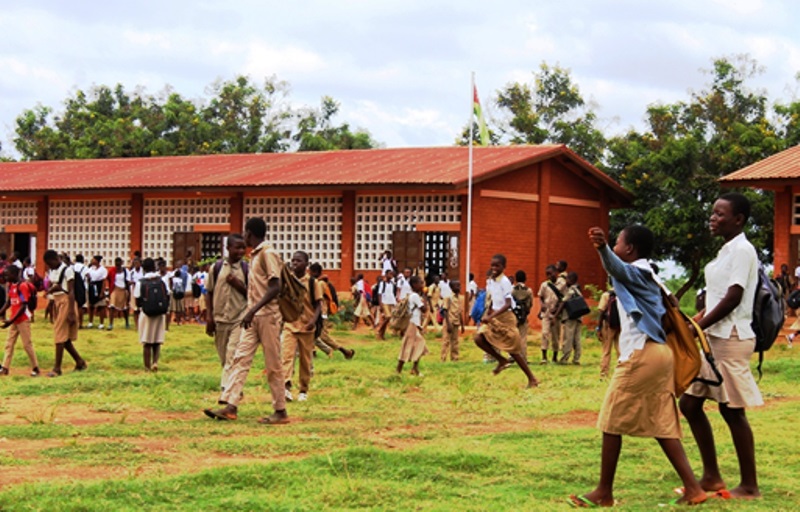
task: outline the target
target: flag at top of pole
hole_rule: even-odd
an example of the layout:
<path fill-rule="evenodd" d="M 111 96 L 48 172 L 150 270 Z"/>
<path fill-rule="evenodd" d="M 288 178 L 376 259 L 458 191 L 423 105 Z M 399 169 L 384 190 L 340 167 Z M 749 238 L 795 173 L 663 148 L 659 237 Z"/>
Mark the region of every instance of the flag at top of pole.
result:
<path fill-rule="evenodd" d="M 474 113 L 477 119 L 479 132 L 480 142 L 481 146 L 488 146 L 490 142 L 489 133 L 485 121 L 477 92 L 477 88 L 473 83 L 473 107 Z"/>

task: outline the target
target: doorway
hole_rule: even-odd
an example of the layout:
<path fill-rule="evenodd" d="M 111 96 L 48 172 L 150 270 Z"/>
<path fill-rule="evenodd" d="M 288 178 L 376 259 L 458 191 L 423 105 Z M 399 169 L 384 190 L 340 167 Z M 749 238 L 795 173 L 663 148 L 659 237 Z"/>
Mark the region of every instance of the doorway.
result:
<path fill-rule="evenodd" d="M 460 275 L 459 232 L 435 232 L 395 231 L 393 235 L 392 252 L 400 270 L 409 267 L 417 274 L 423 271 L 426 278 L 426 284 L 430 284 L 433 276 L 447 272 L 449 279 L 459 279 Z"/>

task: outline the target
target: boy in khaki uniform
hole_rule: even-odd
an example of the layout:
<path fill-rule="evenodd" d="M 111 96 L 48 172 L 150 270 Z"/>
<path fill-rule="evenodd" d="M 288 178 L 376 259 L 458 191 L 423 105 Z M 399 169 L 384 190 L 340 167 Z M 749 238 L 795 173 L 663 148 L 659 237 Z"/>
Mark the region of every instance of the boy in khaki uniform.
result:
<path fill-rule="evenodd" d="M 450 282 L 450 287 L 453 293 L 443 301 L 444 330 L 441 354 L 441 361 L 445 363 L 449 352 L 451 361 L 458 361 L 459 357 L 459 330 L 462 335 L 465 331 L 462 319 L 462 309 L 460 291 L 460 282 L 456 280 Z"/>
<path fill-rule="evenodd" d="M 298 401 L 306 401 L 311 377 L 311 367 L 314 345 L 316 324 L 322 313 L 322 304 L 324 296 L 323 283 L 313 278 L 313 290 L 312 288 L 312 277 L 306 272 L 309 258 L 308 254 L 298 250 L 292 257 L 291 264 L 293 273 L 308 291 L 303 297 L 303 310 L 298 319 L 284 324 L 282 351 L 282 363 L 285 385 L 285 399 L 292 402 L 293 397 L 291 393 L 295 356 L 299 353 L 300 365 L 299 393 Z"/>
<path fill-rule="evenodd" d="M 526 273 L 522 270 L 518 270 L 515 274 L 515 282 L 512 293 L 515 304 L 515 315 L 518 310 L 524 318 L 517 318 L 517 327 L 519 332 L 522 349 L 522 354 L 526 361 L 528 361 L 527 352 L 527 342 L 529 327 L 527 319 L 533 304 L 533 294 L 530 288 L 527 287 L 526 282 L 527 278 Z"/>
<path fill-rule="evenodd" d="M 244 239 L 241 235 L 232 234 L 228 237 L 227 246 L 229 256 L 214 266 L 207 279 L 208 309 L 209 313 L 206 328 L 207 335 L 214 337 L 215 345 L 223 370 L 220 385 L 223 390 L 226 386 L 226 381 L 232 365 L 235 351 L 241 336 L 241 322 L 247 310 L 247 280 L 246 265 L 242 260 L 246 250 Z"/>
<path fill-rule="evenodd" d="M 556 284 L 558 277 L 558 273 L 555 265 L 548 265 L 545 270 L 546 276 L 546 280 L 541 283 L 538 295 L 541 305 L 539 316 L 542 322 L 542 336 L 541 347 L 542 355 L 541 364 L 548 364 L 547 352 L 549 345 L 553 352 L 552 362 L 557 362 L 561 332 L 561 322 L 556 313 L 562 296 Z"/>
<path fill-rule="evenodd" d="M 558 314 L 561 318 L 562 324 L 562 340 L 563 338 L 562 350 L 563 354 L 559 361 L 559 364 L 569 364 L 569 359 L 572 354 L 572 365 L 580 365 L 580 359 L 582 354 L 581 337 L 581 332 L 582 322 L 580 318 L 574 319 L 569 318 L 565 309 L 565 303 L 569 300 L 582 294 L 578 285 L 578 275 L 574 272 L 568 272 L 567 279 L 568 288 L 559 306 Z"/>
<path fill-rule="evenodd" d="M 346 348 L 340 344 L 330 336 L 330 331 L 333 327 L 333 322 L 327 318 L 331 313 L 331 305 L 336 306 L 333 300 L 333 296 L 328 280 L 327 276 L 322 275 L 322 266 L 318 263 L 314 263 L 309 267 L 311 276 L 320 281 L 323 290 L 322 311 L 323 322 L 321 332 L 315 341 L 315 345 L 326 353 L 331 358 L 334 350 L 340 351 L 344 355 L 345 359 L 349 360 L 353 358 L 355 354 L 355 350 Z"/>
<path fill-rule="evenodd" d="M 267 375 L 275 413 L 258 421 L 263 424 L 283 424 L 289 421 L 285 406 L 284 382 L 280 356 L 280 326 L 282 319 L 277 299 L 280 291 L 281 282 L 280 277 L 283 261 L 271 245 L 264 240 L 267 226 L 264 220 L 259 218 L 250 218 L 245 225 L 245 244 L 254 248 L 251 254 L 251 268 L 248 281 L 248 309 L 241 322 L 243 332 L 235 353 L 227 384 L 218 401 L 225 407 L 215 410 L 207 409 L 203 412 L 212 419 L 229 420 L 237 419 L 238 405 L 242 398 L 242 390 L 259 344 L 263 350 Z"/>

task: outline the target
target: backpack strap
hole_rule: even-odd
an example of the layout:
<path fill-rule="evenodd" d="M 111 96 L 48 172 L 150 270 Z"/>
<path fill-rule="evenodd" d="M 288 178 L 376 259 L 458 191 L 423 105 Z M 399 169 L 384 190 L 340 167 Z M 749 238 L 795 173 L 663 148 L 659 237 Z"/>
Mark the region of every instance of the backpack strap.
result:
<path fill-rule="evenodd" d="M 559 300 L 563 300 L 563 295 L 560 291 L 552 282 L 548 281 L 548 286 L 556 295 Z"/>
<path fill-rule="evenodd" d="M 224 262 L 225 261 L 221 258 L 221 259 L 217 260 L 213 268 L 214 282 L 215 288 L 217 284 L 220 272 Z"/>

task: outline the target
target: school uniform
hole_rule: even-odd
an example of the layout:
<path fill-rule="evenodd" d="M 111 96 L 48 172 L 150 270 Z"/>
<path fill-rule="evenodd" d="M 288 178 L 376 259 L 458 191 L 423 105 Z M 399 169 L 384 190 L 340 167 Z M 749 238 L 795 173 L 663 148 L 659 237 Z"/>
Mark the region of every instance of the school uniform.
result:
<path fill-rule="evenodd" d="M 9 327 L 2 367 L 7 370 L 11 367 L 12 359 L 16 342 L 21 338 L 24 351 L 26 352 L 32 368 L 38 368 L 38 362 L 32 342 L 31 335 L 31 313 L 27 306 L 22 305 L 29 302 L 31 295 L 36 293 L 35 289 L 32 284 L 24 281 L 20 283 L 9 283 L 7 292 L 10 315 L 8 318 L 14 318 L 20 311 L 24 307 L 24 311 Z"/>
<path fill-rule="evenodd" d="M 560 319 L 554 312 L 560 301 L 559 291 L 555 284 L 546 279 L 541 283 L 538 294 L 544 310 L 541 317 L 542 325 L 541 338 L 541 350 L 547 351 L 549 347 L 554 353 L 560 350 L 561 329 L 561 323 Z"/>
<path fill-rule="evenodd" d="M 70 341 L 76 341 L 78 337 L 78 324 L 77 319 L 78 307 L 75 302 L 70 300 L 69 294 L 65 291 L 50 292 L 53 302 L 53 331 L 55 344 L 60 344 Z M 48 272 L 48 276 L 50 283 L 60 285 L 64 290 L 68 290 L 69 282 L 75 280 L 75 274 L 72 268 L 62 262 L 57 269 L 52 269 Z M 68 317 L 71 309 L 76 316 L 75 322 L 69 324 Z"/>
<path fill-rule="evenodd" d="M 428 288 L 427 294 L 429 299 L 429 309 L 423 321 L 422 327 L 425 328 L 430 324 L 436 325 L 437 315 L 439 309 L 441 305 L 441 291 L 439 285 L 433 282 Z"/>
<path fill-rule="evenodd" d="M 183 314 L 185 310 L 183 301 L 183 297 L 177 299 L 171 291 L 170 298 L 170 307 L 169 309 L 170 313 L 174 313 Z M 171 277 L 170 276 L 171 285 L 170 289 L 174 291 L 178 286 L 178 288 L 183 286 L 183 277 L 174 277 L 173 273 Z M 186 292 L 184 287 L 184 297 Z"/>
<path fill-rule="evenodd" d="M 751 371 L 749 362 L 755 347 L 755 334 L 751 325 L 755 291 L 758 285 L 758 261 L 755 249 L 743 233 L 724 244 L 714 259 L 705 267 L 706 287 L 706 311 L 712 311 L 723 298 L 730 286 L 739 285 L 744 289 L 741 302 L 730 314 L 705 330 L 719 371 L 723 379 L 721 386 L 711 386 L 698 382 L 693 383 L 685 392 L 689 395 L 708 398 L 732 408 L 745 408 L 763 405 L 763 398 Z M 701 377 L 713 378 L 707 363 L 703 360 L 701 370 Z"/>
<path fill-rule="evenodd" d="M 114 266 L 109 273 L 109 284 L 112 290 L 110 296 L 110 308 L 122 311 L 127 310 L 129 302 L 127 288 L 129 280 L 129 277 L 127 269 L 123 268 L 119 272 Z"/>
<path fill-rule="evenodd" d="M 281 354 L 284 379 L 287 389 L 289 388 L 293 377 L 295 356 L 299 355 L 300 364 L 299 375 L 299 392 L 308 393 L 311 377 L 311 367 L 315 338 L 313 325 L 310 330 L 306 329 L 307 324 L 313 319 L 316 308 L 316 304 L 324 298 L 324 291 L 321 286 L 322 282 L 315 279 L 313 290 L 303 296 L 303 311 L 297 320 L 284 324 Z M 311 277 L 307 274 L 299 279 L 307 291 L 310 287 Z"/>
<path fill-rule="evenodd" d="M 136 304 L 134 293 L 134 289 L 136 284 L 143 278 L 144 274 L 143 268 L 139 267 L 139 269 L 133 268 L 129 269 L 130 281 L 130 308 L 136 312 L 140 309 Z"/>
<path fill-rule="evenodd" d="M 661 326 L 661 319 L 665 312 L 661 296 L 660 283 L 645 258 L 629 264 L 621 261 L 607 245 L 598 250 L 604 267 L 611 276 L 618 298 L 617 303 L 621 327 L 619 345 L 620 349 L 619 360 L 605 396 L 598 420 L 598 428 L 605 433 L 665 439 L 680 439 L 681 432 L 674 386 L 674 363 L 672 351 L 665 343 L 666 336 Z"/>
<path fill-rule="evenodd" d="M 139 319 L 137 325 L 138 334 L 140 343 L 145 344 L 163 344 L 165 340 L 166 322 L 166 315 L 148 316 L 142 310 L 139 314 Z M 142 281 L 141 279 L 134 285 L 134 297 L 138 299 L 142 297 Z M 159 272 L 149 272 L 144 274 L 142 279 L 155 279 L 160 278 Z"/>
<path fill-rule="evenodd" d="M 411 314 L 409 324 L 404 334 L 403 340 L 398 358 L 399 361 L 406 362 L 418 362 L 428 351 L 425 339 L 422 333 L 422 314 L 421 309 L 423 305 L 423 301 L 419 294 L 413 291 L 408 297 L 408 307 Z"/>
<path fill-rule="evenodd" d="M 517 306 L 521 306 L 527 310 L 529 315 L 533 302 L 533 292 L 523 283 L 516 283 L 513 288 L 512 295 Z M 517 326 L 519 333 L 521 346 L 523 350 L 522 355 L 527 362 L 527 340 L 529 329 L 529 324 L 526 317 L 525 319 L 521 321 L 517 318 Z"/>
<path fill-rule="evenodd" d="M 520 340 L 516 317 L 512 310 L 515 304 L 512 296 L 513 288 L 510 280 L 502 274 L 496 278 L 488 278 L 487 283 L 487 293 L 492 311 L 497 311 L 505 305 L 507 299 L 511 299 L 511 307 L 500 315 L 488 321 L 482 321 L 478 331 L 495 349 L 513 354 L 522 354 L 523 350 Z"/>
<path fill-rule="evenodd" d="M 320 280 L 320 284 L 323 291 L 324 300 L 322 302 L 322 312 L 323 318 L 322 329 L 317 339 L 329 347 L 334 350 L 339 350 L 343 347 L 331 337 L 330 332 L 334 326 L 333 322 L 328 317 L 330 314 L 330 308 L 329 304 L 333 301 L 330 286 L 327 282 Z"/>
<path fill-rule="evenodd" d="M 207 278 L 208 289 L 213 292 L 213 302 L 215 330 L 214 339 L 216 350 L 223 369 L 221 380 L 221 388 L 225 387 L 237 346 L 241 336 L 241 322 L 247 310 L 247 297 L 227 282 L 228 275 L 232 275 L 243 283 L 247 283 L 241 260 L 233 263 L 225 257 L 221 266 L 217 278 L 212 271 Z"/>
<path fill-rule="evenodd" d="M 610 316 L 609 305 L 613 289 L 603 293 L 598 303 L 598 310 L 600 314 L 606 316 L 602 319 L 602 323 L 599 333 L 599 338 L 602 344 L 601 367 L 600 369 L 601 377 L 607 376 L 610 364 L 612 347 L 619 355 L 619 343 L 620 329 L 611 327 L 609 317 Z"/>
<path fill-rule="evenodd" d="M 276 298 L 257 311 L 249 328 L 244 329 L 236 349 L 227 384 L 220 397 L 220 401 L 235 406 L 239 404 L 244 384 L 251 367 L 254 356 L 260 344 L 264 353 L 265 367 L 275 410 L 285 410 L 284 379 L 280 354 L 280 326 L 282 319 Z M 252 251 L 250 269 L 248 279 L 248 311 L 265 296 L 270 279 L 279 279 L 284 263 L 279 255 L 268 242 L 264 241 Z"/>
<path fill-rule="evenodd" d="M 397 297 L 398 301 L 400 301 L 407 297 L 412 291 L 409 280 L 405 278 L 405 276 L 401 274 L 397 279 L 397 290 L 398 288 Z"/>
<path fill-rule="evenodd" d="M 450 326 L 450 329 L 443 333 L 443 338 L 440 358 L 442 362 L 446 361 L 449 353 L 450 361 L 458 361 L 459 357 L 460 329 L 462 322 L 462 297 L 452 294 L 445 299 L 442 306 Z"/>
<path fill-rule="evenodd" d="M 354 312 L 355 317 L 362 319 L 368 319 L 371 315 L 370 310 L 370 306 L 366 299 L 366 292 L 364 280 L 360 280 L 352 287 L 351 292 L 354 297 L 358 296 L 359 297 L 357 305 Z"/>
<path fill-rule="evenodd" d="M 89 267 L 87 275 L 88 284 L 87 291 L 87 298 L 88 306 L 99 308 L 105 307 L 109 304 L 106 298 L 105 291 L 101 292 L 99 299 L 93 305 L 90 301 L 90 295 L 89 288 L 94 286 L 97 290 L 101 287 L 100 283 L 106 281 L 108 277 L 108 271 L 104 266 L 100 265 L 96 267 Z"/>
<path fill-rule="evenodd" d="M 571 355 L 573 364 L 579 364 L 582 353 L 581 334 L 582 322 L 580 318 L 576 319 L 569 319 L 565 309 L 562 313 L 562 346 L 561 348 L 562 356 L 559 361 L 562 365 L 568 363 Z M 562 300 L 565 302 L 571 299 L 582 295 L 580 289 L 576 284 L 568 287 L 567 291 Z"/>

